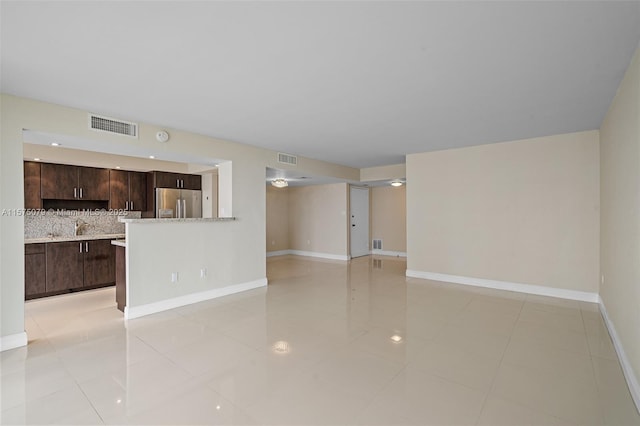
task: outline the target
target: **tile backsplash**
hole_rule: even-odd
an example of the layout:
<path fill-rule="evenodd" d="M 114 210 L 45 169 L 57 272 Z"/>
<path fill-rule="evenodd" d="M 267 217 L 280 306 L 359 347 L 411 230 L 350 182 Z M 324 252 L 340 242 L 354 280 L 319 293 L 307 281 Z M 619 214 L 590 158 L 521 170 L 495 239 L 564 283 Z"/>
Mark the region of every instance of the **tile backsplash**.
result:
<path fill-rule="evenodd" d="M 131 218 L 141 218 L 141 212 L 128 212 L 105 210 L 61 210 L 59 211 L 38 211 L 37 214 L 26 215 L 24 219 L 25 231 L 25 239 L 36 238 L 43 238 L 52 236 L 57 237 L 71 237 L 75 235 L 75 229 L 76 223 L 81 226 L 78 231 L 78 235 L 125 234 L 125 225 L 117 221 L 119 216 Z"/>

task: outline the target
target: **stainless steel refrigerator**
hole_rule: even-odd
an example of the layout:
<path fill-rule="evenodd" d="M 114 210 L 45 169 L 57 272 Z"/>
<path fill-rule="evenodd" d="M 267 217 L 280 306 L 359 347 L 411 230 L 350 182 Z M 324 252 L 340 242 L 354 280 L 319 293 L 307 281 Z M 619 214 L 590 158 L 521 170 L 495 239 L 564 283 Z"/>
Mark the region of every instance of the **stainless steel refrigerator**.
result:
<path fill-rule="evenodd" d="M 177 189 L 165 188 L 156 188 L 155 198 L 156 218 L 202 218 L 202 191 L 198 190 Z"/>

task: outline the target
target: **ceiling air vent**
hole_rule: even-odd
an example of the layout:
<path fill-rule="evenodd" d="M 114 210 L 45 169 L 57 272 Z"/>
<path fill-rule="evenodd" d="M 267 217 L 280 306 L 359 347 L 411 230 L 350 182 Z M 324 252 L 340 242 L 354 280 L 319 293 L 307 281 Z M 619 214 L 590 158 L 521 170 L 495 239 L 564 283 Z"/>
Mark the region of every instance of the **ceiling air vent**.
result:
<path fill-rule="evenodd" d="M 280 163 L 292 165 L 297 165 L 297 156 L 292 155 L 283 153 L 278 153 L 278 162 Z"/>
<path fill-rule="evenodd" d="M 138 125 L 135 123 L 127 122 L 110 118 L 89 114 L 89 126 L 92 130 L 108 132 L 137 138 L 138 136 Z"/>

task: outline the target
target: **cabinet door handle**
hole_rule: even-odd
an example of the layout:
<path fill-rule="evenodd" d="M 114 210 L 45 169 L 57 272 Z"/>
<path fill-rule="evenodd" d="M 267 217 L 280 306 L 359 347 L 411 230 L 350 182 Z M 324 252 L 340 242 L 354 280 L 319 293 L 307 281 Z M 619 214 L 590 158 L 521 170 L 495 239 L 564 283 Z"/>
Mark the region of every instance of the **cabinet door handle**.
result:
<path fill-rule="evenodd" d="M 88 253 L 89 251 L 89 247 L 88 242 L 85 242 L 85 252 Z"/>
<path fill-rule="evenodd" d="M 82 253 L 82 244 L 80 241 L 79 246 L 79 252 Z"/>
<path fill-rule="evenodd" d="M 81 187 L 79 190 L 80 198 L 83 198 L 83 190 Z"/>
<path fill-rule="evenodd" d="M 77 189 L 78 188 L 74 187 L 74 198 L 77 198 Z"/>
<path fill-rule="evenodd" d="M 125 201 L 125 210 L 129 210 L 129 201 Z"/>
<path fill-rule="evenodd" d="M 177 188 L 180 188 L 180 180 L 178 179 L 176 180 Z"/>
<path fill-rule="evenodd" d="M 130 210 L 134 210 L 134 206 L 133 208 L 134 204 L 133 201 L 130 201 Z"/>

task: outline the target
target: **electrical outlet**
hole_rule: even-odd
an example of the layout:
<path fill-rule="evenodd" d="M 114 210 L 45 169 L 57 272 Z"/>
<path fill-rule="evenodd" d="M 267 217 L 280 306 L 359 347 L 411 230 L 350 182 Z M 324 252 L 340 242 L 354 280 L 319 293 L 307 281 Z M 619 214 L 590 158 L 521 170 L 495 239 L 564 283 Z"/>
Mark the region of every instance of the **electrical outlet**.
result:
<path fill-rule="evenodd" d="M 272 240 L 271 244 L 274 245 L 275 245 L 275 240 Z"/>
<path fill-rule="evenodd" d="M 205 279 L 207 275 L 207 271 L 206 268 L 202 268 L 200 271 L 200 278 L 204 279 L 204 277 Z"/>
<path fill-rule="evenodd" d="M 172 272 L 171 275 L 171 282 L 173 283 L 177 283 L 178 281 L 178 272 Z"/>
<path fill-rule="evenodd" d="M 605 282 L 605 278 L 604 275 L 601 275 L 601 283 L 603 286 Z"/>
<path fill-rule="evenodd" d="M 307 240 L 307 245 L 310 245 L 310 240 Z"/>

